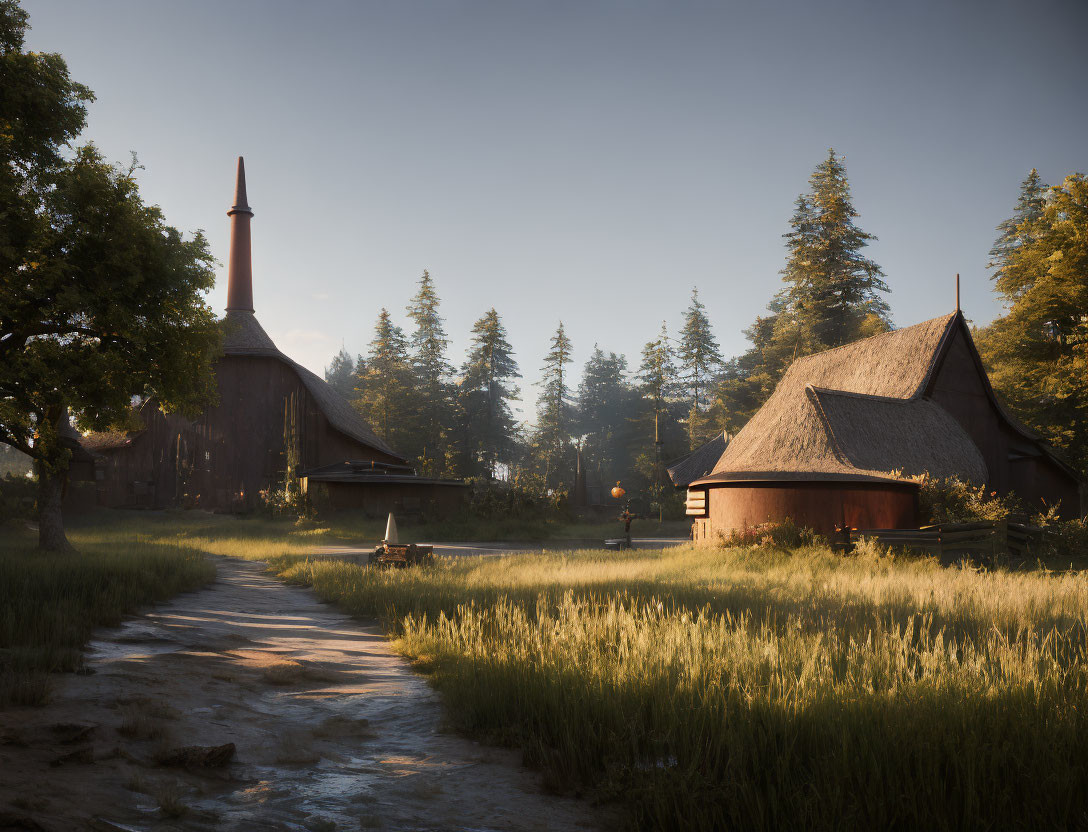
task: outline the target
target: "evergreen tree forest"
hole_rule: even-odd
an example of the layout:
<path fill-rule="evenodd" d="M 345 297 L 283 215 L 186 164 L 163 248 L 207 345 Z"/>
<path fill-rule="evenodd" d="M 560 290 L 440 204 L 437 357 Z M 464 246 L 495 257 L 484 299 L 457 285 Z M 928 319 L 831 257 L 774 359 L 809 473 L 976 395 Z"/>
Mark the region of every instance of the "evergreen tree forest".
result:
<path fill-rule="evenodd" d="M 765 401 L 787 368 L 798 358 L 893 328 L 884 271 L 865 252 L 875 237 L 860 227 L 843 158 L 832 149 L 813 171 L 806 188 L 795 201 L 785 235 L 781 287 L 745 333 L 751 345 L 743 354 L 725 360 L 714 333 L 711 315 L 694 287 L 672 333 L 666 323 L 644 346 L 635 367 L 623 356 L 594 343 L 578 373 L 574 358 L 577 348 L 561 322 L 538 356 L 515 356 L 499 309 L 487 309 L 472 326 L 467 353 L 456 370 L 451 361 L 437 283 L 425 270 L 407 310 L 408 335 L 382 309 L 366 354 L 354 360 L 342 349 L 326 370 L 327 381 L 352 400 L 382 438 L 412 461 L 419 473 L 517 485 L 543 495 L 575 495 L 577 471 L 582 470 L 590 504 L 601 502 L 617 480 L 653 514 L 680 513 L 681 498 L 667 478 L 666 467 L 723 431 L 735 434 Z M 1069 176 L 1060 186 L 1047 187 L 1034 169 L 1024 181 L 1012 216 L 1000 224 L 990 256 L 995 290 L 1006 303 L 1008 313 L 975 335 L 996 389 L 1013 411 L 1084 470 L 1088 463 L 1088 184 L 1082 175 Z M 534 420 L 520 423 L 514 411 L 533 412 L 532 402 L 521 402 L 519 361 L 541 361 Z"/>

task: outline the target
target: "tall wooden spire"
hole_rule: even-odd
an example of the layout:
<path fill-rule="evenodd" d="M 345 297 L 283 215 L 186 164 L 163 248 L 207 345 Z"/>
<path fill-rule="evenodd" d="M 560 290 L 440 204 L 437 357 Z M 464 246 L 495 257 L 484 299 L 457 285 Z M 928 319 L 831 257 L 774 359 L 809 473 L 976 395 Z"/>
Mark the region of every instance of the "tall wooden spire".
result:
<path fill-rule="evenodd" d="M 228 271 L 228 286 L 227 311 L 244 311 L 253 312 L 251 244 L 250 222 L 253 214 L 247 200 L 244 159 L 241 155 L 238 160 L 235 197 L 233 206 L 227 213 L 231 220 L 231 238 Z"/>

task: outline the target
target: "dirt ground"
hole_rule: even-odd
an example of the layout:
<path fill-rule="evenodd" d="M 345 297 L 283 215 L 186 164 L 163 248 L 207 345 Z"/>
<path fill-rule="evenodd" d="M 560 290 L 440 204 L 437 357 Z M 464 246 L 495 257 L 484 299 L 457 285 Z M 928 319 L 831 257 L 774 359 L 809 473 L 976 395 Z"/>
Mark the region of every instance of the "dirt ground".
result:
<path fill-rule="evenodd" d="M 0 711 L 0 829 L 52 830 L 358 830 L 587 830 L 600 828 L 604 816 L 588 803 L 543 793 L 537 775 L 521 766 L 518 753 L 479 745 L 439 730 L 443 714 L 436 693 L 392 651 L 378 629 L 363 625 L 319 602 L 308 590 L 286 586 L 262 573 L 262 564 L 219 558 L 217 582 L 205 590 L 184 595 L 93 640 L 86 661 L 91 674 L 62 676 L 51 705 Z M 179 747 L 235 745 L 230 763 L 216 767 L 224 760 L 170 760 Z"/>

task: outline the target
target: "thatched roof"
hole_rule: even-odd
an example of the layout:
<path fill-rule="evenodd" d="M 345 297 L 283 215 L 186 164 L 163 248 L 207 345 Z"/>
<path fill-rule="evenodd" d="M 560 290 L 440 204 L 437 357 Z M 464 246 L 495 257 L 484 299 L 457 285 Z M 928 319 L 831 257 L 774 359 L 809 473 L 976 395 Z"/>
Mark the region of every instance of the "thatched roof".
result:
<path fill-rule="evenodd" d="M 229 310 L 223 321 L 224 355 L 247 356 L 265 356 L 279 359 L 292 368 L 333 427 L 350 438 L 402 461 L 402 457 L 375 434 L 369 425 L 355 409 L 321 378 L 309 370 L 295 362 L 278 350 L 253 313 L 245 310 Z"/>
<path fill-rule="evenodd" d="M 895 482 L 906 476 L 927 472 L 939 476 L 957 475 L 980 482 L 987 480 L 987 468 L 979 450 L 959 423 L 938 405 L 922 397 L 942 349 L 959 315 L 955 313 L 797 360 L 789 368 L 766 403 L 728 445 L 704 482 L 804 480 Z"/>
<path fill-rule="evenodd" d="M 715 465 L 723 453 L 729 441 L 728 433 L 722 432 L 686 456 L 669 465 L 667 469 L 669 477 L 677 487 L 685 487 L 695 480 L 699 479 L 711 473 Z"/>

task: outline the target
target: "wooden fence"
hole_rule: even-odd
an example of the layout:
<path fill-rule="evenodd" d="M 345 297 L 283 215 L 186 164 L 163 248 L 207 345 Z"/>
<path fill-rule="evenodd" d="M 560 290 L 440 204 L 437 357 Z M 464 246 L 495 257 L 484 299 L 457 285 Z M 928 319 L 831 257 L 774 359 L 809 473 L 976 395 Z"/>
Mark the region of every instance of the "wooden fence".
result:
<path fill-rule="evenodd" d="M 870 539 L 887 546 L 906 548 L 935 556 L 944 561 L 952 561 L 969 555 L 992 562 L 1003 556 L 1030 557 L 1045 541 L 1046 530 L 1022 523 L 1005 521 L 931 525 L 913 529 L 839 529 L 833 542 L 834 549 L 850 552 L 856 543 L 864 539 Z"/>

